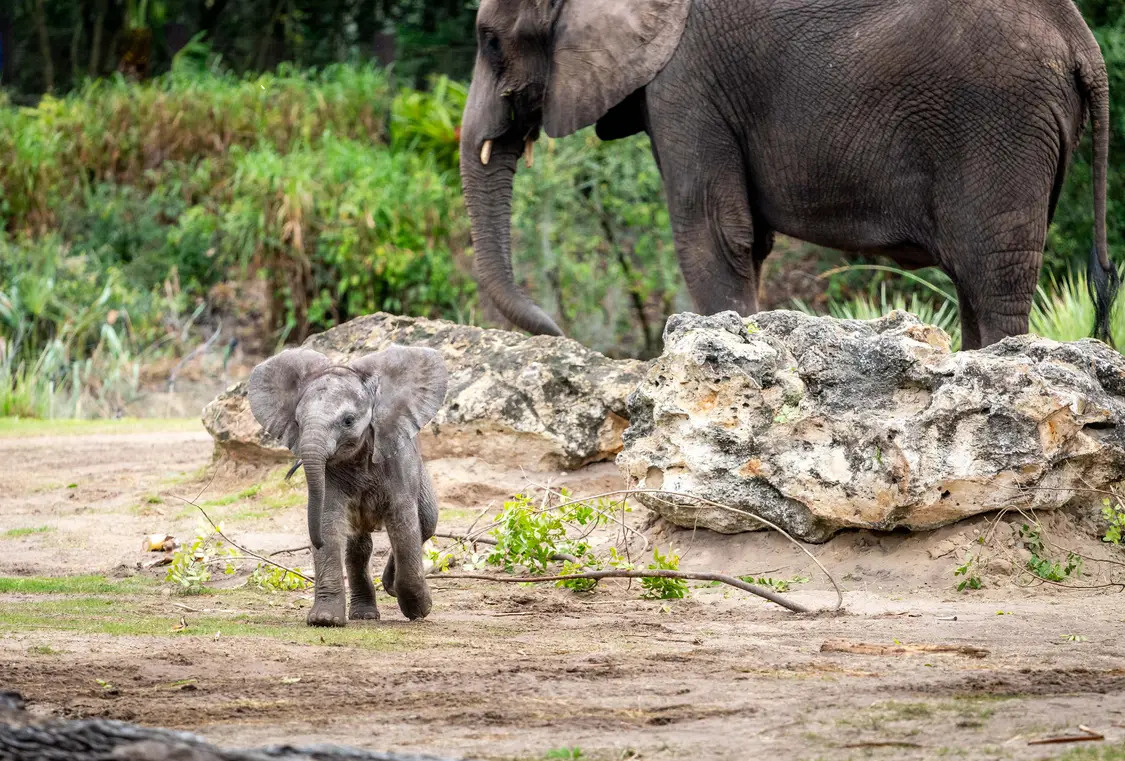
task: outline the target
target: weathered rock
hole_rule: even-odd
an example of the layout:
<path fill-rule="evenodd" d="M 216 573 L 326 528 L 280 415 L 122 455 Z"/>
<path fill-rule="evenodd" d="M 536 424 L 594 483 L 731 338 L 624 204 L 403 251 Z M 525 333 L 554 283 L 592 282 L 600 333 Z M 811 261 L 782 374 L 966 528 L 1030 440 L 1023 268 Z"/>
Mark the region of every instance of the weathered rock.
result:
<path fill-rule="evenodd" d="M 537 469 L 572 468 L 613 457 L 622 447 L 621 435 L 627 424 L 624 401 L 643 376 L 644 364 L 634 360 L 612 360 L 572 340 L 477 328 L 441 321 L 380 314 L 360 318 L 310 338 L 304 345 L 339 360 L 383 349 L 393 343 L 434 348 L 442 353 L 451 374 L 445 404 L 420 439 L 427 458 L 475 456 L 492 463 Z M 279 443 L 268 438 L 251 415 L 243 384 L 237 384 L 205 408 L 202 419 L 220 451 L 239 458 L 289 455 Z"/>
<path fill-rule="evenodd" d="M 1042 509 L 1095 500 L 1089 491 L 1125 482 L 1125 357 L 1096 341 L 1060 343 L 1031 336 L 1010 338 L 984 350 L 950 353 L 947 335 L 901 311 L 871 322 L 834 320 L 779 310 L 744 320 L 732 312 L 709 317 L 675 315 L 665 329 L 665 353 L 651 364 L 643 382 L 629 400 L 630 427 L 617 463 L 629 482 L 641 488 L 687 492 L 763 516 L 807 541 L 823 541 L 845 527 L 929 529 L 1007 506 Z M 644 503 L 673 523 L 730 533 L 761 528 L 753 518 L 716 508 L 699 509 L 688 502 L 642 497 Z"/>

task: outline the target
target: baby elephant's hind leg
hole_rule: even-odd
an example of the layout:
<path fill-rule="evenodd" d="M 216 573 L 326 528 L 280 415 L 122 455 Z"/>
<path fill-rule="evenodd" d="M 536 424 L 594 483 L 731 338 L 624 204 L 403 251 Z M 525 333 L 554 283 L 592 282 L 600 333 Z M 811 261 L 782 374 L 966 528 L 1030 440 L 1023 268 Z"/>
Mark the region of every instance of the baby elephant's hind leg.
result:
<path fill-rule="evenodd" d="M 421 491 L 418 505 L 421 536 L 423 543 L 435 535 L 438 516 L 438 506 L 432 483 L 427 472 L 423 470 L 422 477 Z M 388 558 L 381 579 L 384 589 L 390 596 L 395 597 L 396 593 L 394 588 L 395 572 L 395 563 L 393 551 L 388 554 Z"/>
<path fill-rule="evenodd" d="M 369 571 L 369 563 L 372 552 L 372 540 L 369 534 L 349 537 L 346 550 L 346 563 L 350 592 L 350 605 L 349 618 L 353 620 L 379 619 L 375 596 L 375 591 Z"/>
<path fill-rule="evenodd" d="M 394 556 L 393 551 L 389 551 L 387 561 L 381 578 L 381 582 L 387 594 L 393 597 L 397 597 L 394 589 L 395 567 Z"/>

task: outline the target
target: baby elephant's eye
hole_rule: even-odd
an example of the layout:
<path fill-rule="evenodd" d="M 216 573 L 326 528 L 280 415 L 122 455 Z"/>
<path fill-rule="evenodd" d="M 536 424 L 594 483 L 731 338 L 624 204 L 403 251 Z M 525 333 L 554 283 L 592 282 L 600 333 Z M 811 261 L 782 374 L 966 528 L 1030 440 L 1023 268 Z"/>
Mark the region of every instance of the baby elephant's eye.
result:
<path fill-rule="evenodd" d="M 350 415 L 345 415 L 342 419 L 342 424 L 345 428 L 349 428 L 353 426 L 355 422 L 355 416 L 348 414 Z"/>

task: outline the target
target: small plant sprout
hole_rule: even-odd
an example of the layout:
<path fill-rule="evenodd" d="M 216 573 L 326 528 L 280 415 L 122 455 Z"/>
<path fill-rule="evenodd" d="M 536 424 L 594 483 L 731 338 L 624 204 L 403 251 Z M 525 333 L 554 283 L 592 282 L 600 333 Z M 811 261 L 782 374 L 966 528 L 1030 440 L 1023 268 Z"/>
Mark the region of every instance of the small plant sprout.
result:
<path fill-rule="evenodd" d="M 1103 501 L 1102 514 L 1108 525 L 1102 541 L 1119 546 L 1125 536 L 1125 504 L 1120 500 L 1112 500 L 1107 496 Z"/>
<path fill-rule="evenodd" d="M 962 592 L 966 590 L 978 590 L 983 588 L 983 583 L 980 577 L 976 571 L 978 557 L 971 552 L 966 554 L 962 564 L 955 569 L 954 576 L 965 577 L 956 584 L 956 590 Z"/>
<path fill-rule="evenodd" d="M 652 599 L 682 599 L 688 597 L 690 593 L 689 587 L 684 579 L 654 577 L 641 579 L 642 586 L 645 590 L 644 597 Z M 680 555 L 671 547 L 663 556 L 657 548 L 653 548 L 653 562 L 648 565 L 649 570 L 679 570 Z"/>
<path fill-rule="evenodd" d="M 235 573 L 235 566 L 231 558 L 237 554 L 235 549 L 227 545 L 220 535 L 221 528 L 199 527 L 192 542 L 181 547 L 175 551 L 165 579 L 174 585 L 179 594 L 194 595 L 204 593 L 206 583 L 211 579 L 210 565 L 223 564 L 223 573 L 230 575 Z"/>
<path fill-rule="evenodd" d="M 1031 553 L 1031 557 L 1027 562 L 1027 569 L 1037 577 L 1044 580 L 1059 583 L 1072 579 L 1080 578 L 1083 570 L 1083 561 L 1081 556 L 1073 552 L 1068 552 L 1065 561 L 1053 561 L 1046 556 L 1046 552 L 1039 524 L 1032 526 L 1025 523 L 1020 527 L 1020 536 L 1025 546 Z"/>

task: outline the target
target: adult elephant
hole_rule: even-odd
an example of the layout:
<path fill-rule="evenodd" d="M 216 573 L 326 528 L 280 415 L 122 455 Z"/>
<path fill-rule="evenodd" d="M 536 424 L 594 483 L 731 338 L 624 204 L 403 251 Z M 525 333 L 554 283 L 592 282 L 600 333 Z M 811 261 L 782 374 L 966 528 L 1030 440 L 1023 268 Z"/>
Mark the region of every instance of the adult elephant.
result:
<path fill-rule="evenodd" d="M 1093 118 L 1094 243 L 1089 271 L 1096 293 L 1099 333 L 1104 337 L 1119 276 L 1108 256 L 1105 216 L 1109 121 L 1107 72 L 1098 45 L 1072 0 L 482 0 L 477 19 L 478 55 L 462 126 L 461 167 L 481 288 L 511 322 L 533 333 L 561 334 L 556 324 L 515 285 L 510 260 L 511 187 L 519 156 L 530 152 L 540 129 L 557 138 L 594 123 L 602 140 L 647 132 L 663 179 L 681 267 L 696 308 L 705 313 L 733 309 L 745 315 L 757 311 L 758 274 L 776 233 L 851 252 L 889 255 L 905 267 L 939 265 L 957 284 L 965 347 L 974 348 L 1026 331 L 1049 223 L 1088 112 Z"/>

